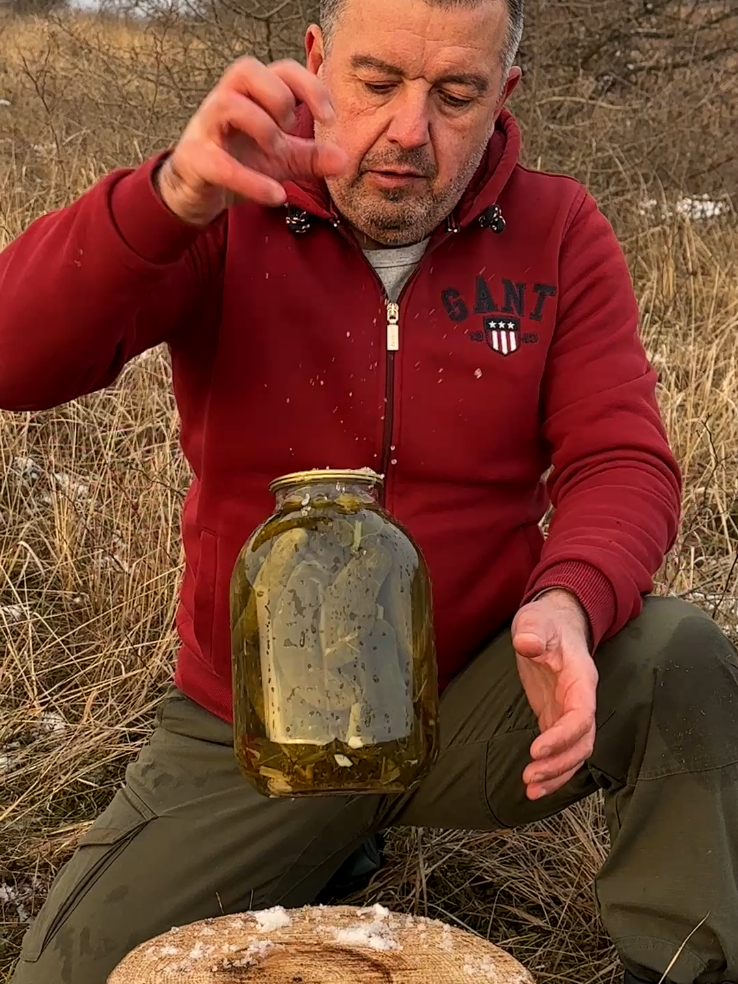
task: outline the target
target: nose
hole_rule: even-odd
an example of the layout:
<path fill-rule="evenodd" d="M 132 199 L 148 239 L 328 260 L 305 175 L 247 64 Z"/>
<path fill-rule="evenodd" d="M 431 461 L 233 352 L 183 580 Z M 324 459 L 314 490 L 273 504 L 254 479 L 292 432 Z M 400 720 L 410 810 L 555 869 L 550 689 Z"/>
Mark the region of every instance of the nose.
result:
<path fill-rule="evenodd" d="M 405 149 L 419 148 L 429 143 L 430 137 L 429 99 L 427 89 L 406 84 L 392 102 L 392 117 L 387 133 L 387 139 Z"/>

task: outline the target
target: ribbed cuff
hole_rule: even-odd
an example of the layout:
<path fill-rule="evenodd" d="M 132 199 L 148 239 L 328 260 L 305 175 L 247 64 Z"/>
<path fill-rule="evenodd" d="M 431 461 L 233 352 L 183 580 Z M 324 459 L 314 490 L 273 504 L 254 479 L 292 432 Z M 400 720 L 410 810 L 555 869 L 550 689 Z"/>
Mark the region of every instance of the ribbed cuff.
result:
<path fill-rule="evenodd" d="M 113 219 L 121 236 L 131 250 L 147 262 L 162 265 L 174 262 L 202 234 L 203 229 L 184 222 L 167 208 L 154 186 L 153 173 L 169 152 L 165 152 L 152 158 L 119 180 L 112 190 L 110 204 Z"/>
<path fill-rule="evenodd" d="M 537 595 L 544 591 L 556 588 L 567 590 L 575 596 L 587 615 L 590 625 L 592 648 L 596 649 L 604 636 L 613 624 L 617 609 L 615 592 L 609 580 L 595 566 L 579 561 L 570 561 L 551 566 L 529 589 L 522 603 L 527 604 Z"/>

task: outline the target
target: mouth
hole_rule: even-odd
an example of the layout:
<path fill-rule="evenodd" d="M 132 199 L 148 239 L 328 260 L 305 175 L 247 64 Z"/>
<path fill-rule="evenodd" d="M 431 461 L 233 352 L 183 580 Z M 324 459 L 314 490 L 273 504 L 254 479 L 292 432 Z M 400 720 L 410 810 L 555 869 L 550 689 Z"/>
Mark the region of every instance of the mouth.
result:
<path fill-rule="evenodd" d="M 382 187 L 407 187 L 428 180 L 425 176 L 416 171 L 400 168 L 394 169 L 371 170 L 367 172 L 367 176 L 375 183 Z"/>

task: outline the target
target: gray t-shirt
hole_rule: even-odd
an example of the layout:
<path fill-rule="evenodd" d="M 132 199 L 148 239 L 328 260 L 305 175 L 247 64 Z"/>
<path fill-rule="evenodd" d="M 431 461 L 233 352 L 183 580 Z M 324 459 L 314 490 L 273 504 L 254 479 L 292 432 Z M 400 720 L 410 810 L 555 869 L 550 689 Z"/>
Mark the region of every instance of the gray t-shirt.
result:
<path fill-rule="evenodd" d="M 404 247 L 373 250 L 364 250 L 365 255 L 376 271 L 383 283 L 390 301 L 396 302 L 404 286 L 417 267 L 423 256 L 428 244 L 428 240 L 416 244 Z"/>

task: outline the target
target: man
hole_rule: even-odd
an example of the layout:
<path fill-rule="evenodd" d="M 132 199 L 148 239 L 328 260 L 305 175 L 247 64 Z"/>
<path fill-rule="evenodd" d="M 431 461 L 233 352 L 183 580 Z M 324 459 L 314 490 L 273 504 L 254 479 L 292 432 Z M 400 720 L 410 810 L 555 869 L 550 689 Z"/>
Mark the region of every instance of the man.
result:
<path fill-rule="evenodd" d="M 369 837 L 396 824 L 488 830 L 529 823 L 604 789 L 613 844 L 597 883 L 602 916 L 622 958 L 627 981 L 738 982 L 738 659 L 712 620 L 679 601 L 645 598 L 678 526 L 680 479 L 657 409 L 654 377 L 639 340 L 632 281 L 611 228 L 585 190 L 568 178 L 531 172 L 518 165 L 520 131 L 504 105 L 521 75 L 512 65 L 522 29 L 522 0 L 327 0 L 321 24 L 307 33 L 307 66 L 238 61 L 209 95 L 172 151 L 103 179 L 74 205 L 36 221 L 0 258 L 0 404 L 14 411 L 51 407 L 108 386 L 132 357 L 161 342 L 170 347 L 185 452 L 195 474 L 182 519 L 187 562 L 177 623 L 182 642 L 173 689 L 162 705 L 151 742 L 128 770 L 126 785 L 81 842 L 26 938 L 14 984 L 101 984 L 126 951 L 174 925 L 248 908 L 309 904 Z M 433 577 L 442 701 L 443 752 L 435 771 L 416 794 L 399 800 L 372 797 L 266 800 L 240 778 L 231 748 L 228 583 L 237 552 L 272 506 L 267 483 L 288 471 L 326 467 L 374 467 L 386 474 L 385 505 L 419 538 Z M 550 497 L 555 515 L 545 544 L 538 530 Z"/>

